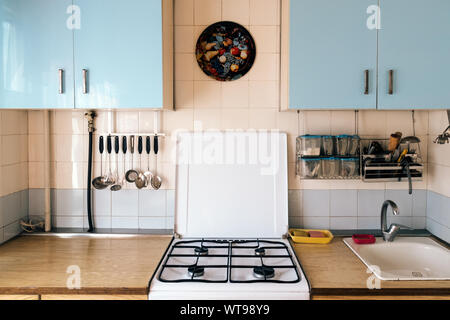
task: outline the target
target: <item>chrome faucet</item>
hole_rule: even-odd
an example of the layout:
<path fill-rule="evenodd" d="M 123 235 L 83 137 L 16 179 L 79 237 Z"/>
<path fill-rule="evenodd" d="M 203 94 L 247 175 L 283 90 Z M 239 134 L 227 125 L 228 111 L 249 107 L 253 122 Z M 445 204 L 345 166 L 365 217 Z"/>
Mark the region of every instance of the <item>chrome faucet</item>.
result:
<path fill-rule="evenodd" d="M 399 209 L 397 205 L 392 201 L 390 200 L 386 200 L 383 204 L 381 211 L 381 230 L 384 241 L 392 242 L 395 238 L 397 234 L 400 230 L 401 229 L 413 230 L 413 229 L 403 225 L 394 223 L 392 223 L 388 230 L 387 226 L 387 210 L 389 206 L 391 206 L 393 211 L 393 213 L 395 216 L 399 215 Z"/>

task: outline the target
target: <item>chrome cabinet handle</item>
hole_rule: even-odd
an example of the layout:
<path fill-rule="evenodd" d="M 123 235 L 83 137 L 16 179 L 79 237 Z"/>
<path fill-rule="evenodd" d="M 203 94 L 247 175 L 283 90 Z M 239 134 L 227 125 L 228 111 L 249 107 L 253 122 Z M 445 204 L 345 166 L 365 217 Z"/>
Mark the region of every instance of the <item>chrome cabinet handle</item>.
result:
<path fill-rule="evenodd" d="M 82 71 L 83 75 L 83 94 L 87 94 L 88 93 L 87 82 L 87 75 L 88 71 L 87 69 L 83 69 Z"/>
<path fill-rule="evenodd" d="M 64 70 L 62 69 L 58 69 L 59 79 L 59 91 L 58 89 L 59 94 L 63 94 L 64 93 L 63 84 L 63 76 Z"/>
<path fill-rule="evenodd" d="M 394 70 L 389 70 L 389 88 L 388 93 L 389 95 L 393 95 L 393 84 Z"/>
<path fill-rule="evenodd" d="M 365 85 L 364 94 L 367 95 L 369 94 L 369 70 L 366 70 L 364 71 L 365 75 Z"/>

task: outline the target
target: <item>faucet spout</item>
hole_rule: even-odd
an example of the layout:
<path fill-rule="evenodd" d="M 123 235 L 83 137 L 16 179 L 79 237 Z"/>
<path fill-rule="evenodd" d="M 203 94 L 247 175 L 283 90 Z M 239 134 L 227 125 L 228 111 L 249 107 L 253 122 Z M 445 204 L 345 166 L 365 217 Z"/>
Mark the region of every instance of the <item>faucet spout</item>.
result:
<path fill-rule="evenodd" d="M 396 203 L 390 200 L 386 200 L 383 204 L 382 206 L 381 213 L 381 230 L 383 237 L 384 240 L 389 242 L 393 241 L 396 235 L 400 229 L 400 225 L 394 224 L 392 224 L 388 230 L 387 225 L 387 210 L 390 206 L 392 209 L 392 211 L 395 216 L 399 215 L 400 211 Z"/>

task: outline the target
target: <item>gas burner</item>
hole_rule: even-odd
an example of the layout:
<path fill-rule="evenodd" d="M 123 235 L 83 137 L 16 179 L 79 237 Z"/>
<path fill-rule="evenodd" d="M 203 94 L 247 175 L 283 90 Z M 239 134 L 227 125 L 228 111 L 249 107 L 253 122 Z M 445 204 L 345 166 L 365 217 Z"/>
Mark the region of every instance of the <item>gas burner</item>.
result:
<path fill-rule="evenodd" d="M 196 255 L 201 256 L 207 255 L 208 253 L 208 248 L 202 246 L 200 247 L 195 247 L 194 251 Z"/>
<path fill-rule="evenodd" d="M 260 256 L 264 256 L 266 253 L 264 248 L 258 248 L 256 249 L 255 250 L 255 255 Z"/>
<path fill-rule="evenodd" d="M 254 267 L 253 270 L 254 276 L 258 278 L 267 279 L 273 278 L 275 276 L 275 272 L 273 268 L 265 266 L 257 266 L 259 267 Z"/>
<path fill-rule="evenodd" d="M 196 266 L 192 266 L 188 268 L 189 277 L 190 276 L 194 278 L 199 277 L 200 277 L 204 275 L 204 269 L 205 268 Z"/>

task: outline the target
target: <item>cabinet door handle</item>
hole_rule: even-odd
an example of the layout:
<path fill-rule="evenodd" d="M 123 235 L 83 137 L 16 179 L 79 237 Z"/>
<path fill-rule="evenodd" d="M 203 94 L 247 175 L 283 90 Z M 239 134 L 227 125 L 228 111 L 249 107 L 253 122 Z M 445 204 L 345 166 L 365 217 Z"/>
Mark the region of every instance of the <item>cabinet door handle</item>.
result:
<path fill-rule="evenodd" d="M 367 95 L 369 94 L 369 70 L 365 70 L 365 85 L 364 94 Z"/>
<path fill-rule="evenodd" d="M 394 70 L 389 70 L 389 89 L 388 93 L 389 95 L 393 95 L 393 84 Z"/>
<path fill-rule="evenodd" d="M 59 91 L 58 89 L 59 94 L 63 94 L 64 93 L 63 82 L 63 76 L 64 70 L 62 69 L 58 69 L 59 79 Z"/>
<path fill-rule="evenodd" d="M 87 75 L 88 71 L 87 69 L 83 69 L 82 71 L 83 75 L 83 94 L 87 94 L 88 93 L 87 82 Z"/>

